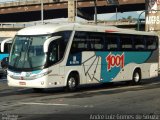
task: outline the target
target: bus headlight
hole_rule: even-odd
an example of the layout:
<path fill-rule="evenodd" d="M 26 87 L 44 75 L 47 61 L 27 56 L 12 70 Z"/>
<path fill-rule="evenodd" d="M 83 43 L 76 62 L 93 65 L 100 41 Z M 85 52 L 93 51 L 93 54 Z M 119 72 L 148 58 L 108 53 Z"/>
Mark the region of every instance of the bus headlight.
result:
<path fill-rule="evenodd" d="M 36 79 L 39 78 L 43 77 L 43 76 L 47 75 L 53 71 L 51 70 L 45 72 L 34 76 Z"/>
<path fill-rule="evenodd" d="M 19 78 L 23 77 L 24 80 L 32 80 L 40 78 L 51 73 L 53 71 L 51 70 L 47 71 L 49 70 L 45 71 L 42 71 L 44 72 L 38 73 L 36 74 L 35 72 L 33 76 L 32 74 L 28 76 L 24 75 L 19 74 L 21 73 L 15 74 L 13 74 L 12 72 L 6 71 L 8 72 L 8 76 L 14 79 L 19 80 L 21 79 Z"/>

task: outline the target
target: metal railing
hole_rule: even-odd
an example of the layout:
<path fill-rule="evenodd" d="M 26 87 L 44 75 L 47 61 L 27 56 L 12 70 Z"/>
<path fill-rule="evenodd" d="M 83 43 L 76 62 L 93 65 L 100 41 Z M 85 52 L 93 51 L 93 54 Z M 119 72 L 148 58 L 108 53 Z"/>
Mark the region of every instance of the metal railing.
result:
<path fill-rule="evenodd" d="M 19 29 L 31 26 L 33 26 L 37 25 L 42 24 L 41 21 L 36 21 L 34 22 L 21 22 L 15 23 L 17 22 L 13 23 L 0 23 L 0 29 L 1 29 L 5 28 L 4 29 L 8 28 L 10 29 L 15 28 Z M 137 21 L 130 21 L 124 22 L 120 21 L 116 22 L 118 21 L 107 21 L 109 22 L 105 21 L 98 21 L 97 24 L 101 25 L 110 26 L 125 25 L 136 25 L 137 23 Z M 61 20 L 54 20 L 56 21 L 45 20 L 44 23 L 45 24 L 51 23 L 52 25 L 52 23 L 57 24 L 63 24 L 68 23 L 67 19 L 63 19 Z M 87 24 L 95 24 L 95 22 L 93 21 L 86 21 L 84 22 L 80 22 L 78 23 Z"/>
<path fill-rule="evenodd" d="M 36 21 L 34 22 L 12 22 L 14 23 L 8 22 L 4 22 L 0 23 L 0 29 L 11 28 L 11 29 L 14 28 L 21 28 L 19 29 L 31 26 L 33 26 L 37 25 L 42 24 L 41 21 Z M 57 24 L 67 23 L 68 22 L 67 19 L 65 19 L 61 18 L 63 19 L 51 20 L 44 20 L 44 24 L 52 23 Z"/>
<path fill-rule="evenodd" d="M 4 28 L 2 29 L 11 28 L 11 29 L 14 28 L 19 28 L 19 29 L 31 26 L 38 24 L 36 23 L 0 23 L 0 27 L 1 29 Z"/>
<path fill-rule="evenodd" d="M 41 4 L 41 0 L 13 0 L 5 2 L 0 2 L 0 7 L 8 7 L 15 6 L 28 5 L 37 4 Z M 54 3 L 61 2 L 65 2 L 68 0 L 43 0 L 43 3 Z"/>

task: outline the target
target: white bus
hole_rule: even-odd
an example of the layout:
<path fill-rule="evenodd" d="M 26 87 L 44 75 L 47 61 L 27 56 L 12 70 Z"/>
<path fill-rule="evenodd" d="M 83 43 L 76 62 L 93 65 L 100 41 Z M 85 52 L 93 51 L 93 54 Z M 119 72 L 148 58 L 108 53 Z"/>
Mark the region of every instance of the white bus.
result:
<path fill-rule="evenodd" d="M 141 79 L 147 79 L 158 76 L 158 38 L 156 34 L 151 32 L 141 32 L 139 31 L 122 29 L 110 26 L 107 27 L 103 26 L 85 25 L 73 23 L 69 23 L 67 24 L 49 24 L 34 26 L 22 29 L 16 35 L 13 42 L 9 58 L 8 74 L 7 77 L 9 86 L 34 88 L 34 90 L 40 90 L 44 88 L 65 87 L 65 86 L 70 90 L 75 90 L 78 85 L 96 83 L 103 83 L 121 81 L 131 81 L 136 84 L 139 83 Z"/>

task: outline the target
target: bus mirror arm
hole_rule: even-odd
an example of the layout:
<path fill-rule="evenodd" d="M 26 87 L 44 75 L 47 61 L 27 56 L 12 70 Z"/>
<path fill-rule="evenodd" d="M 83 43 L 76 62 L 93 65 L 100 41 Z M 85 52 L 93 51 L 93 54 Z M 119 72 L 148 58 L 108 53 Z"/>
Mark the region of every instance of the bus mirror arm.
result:
<path fill-rule="evenodd" d="M 4 40 L 3 40 L 1 44 L 1 52 L 4 52 L 4 48 L 5 50 L 4 46 L 6 42 L 12 41 L 13 38 L 8 38 Z"/>
<path fill-rule="evenodd" d="M 48 51 L 49 44 L 53 41 L 57 39 L 61 38 L 61 36 L 55 36 L 53 37 L 52 37 L 46 40 L 44 43 L 43 49 L 44 53 L 47 53 Z"/>

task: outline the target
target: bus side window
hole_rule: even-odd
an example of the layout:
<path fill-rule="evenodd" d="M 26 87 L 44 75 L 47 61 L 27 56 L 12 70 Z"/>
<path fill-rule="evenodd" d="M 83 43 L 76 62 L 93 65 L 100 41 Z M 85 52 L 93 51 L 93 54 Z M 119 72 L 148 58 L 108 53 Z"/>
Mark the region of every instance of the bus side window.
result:
<path fill-rule="evenodd" d="M 121 44 L 119 45 L 121 45 L 121 49 L 124 50 L 132 50 L 133 48 L 132 36 L 130 35 L 122 35 L 124 34 L 120 35 L 120 40 Z"/>
<path fill-rule="evenodd" d="M 72 31 L 60 31 L 62 32 L 57 32 L 52 34 L 52 36 L 61 36 L 61 37 L 58 41 L 59 49 L 58 47 L 59 50 L 59 54 L 58 52 L 59 58 L 59 60 L 63 58 L 66 51 L 66 49 L 68 42 L 69 42 Z"/>
<path fill-rule="evenodd" d="M 87 38 L 86 32 L 77 31 L 75 34 L 72 44 L 71 49 L 71 54 L 74 54 L 78 52 L 86 51 L 88 49 L 88 45 L 86 40 Z"/>
<path fill-rule="evenodd" d="M 138 36 L 134 36 L 134 42 L 135 50 L 144 50 L 145 48 L 145 44 L 144 37 L 140 35 L 136 35 Z"/>
<path fill-rule="evenodd" d="M 48 57 L 49 61 L 50 66 L 51 65 L 58 61 L 58 46 L 57 41 L 52 41 L 49 46 L 49 50 L 48 55 L 49 53 L 49 59 Z"/>
<path fill-rule="evenodd" d="M 5 49 L 4 48 L 4 53 L 9 53 L 11 48 L 11 43 L 5 43 L 4 47 Z"/>
<path fill-rule="evenodd" d="M 118 48 L 118 39 L 116 35 L 117 34 L 107 34 L 106 39 L 107 37 L 107 44 L 108 42 L 107 46 L 107 50 L 117 50 Z"/>
<path fill-rule="evenodd" d="M 152 36 L 146 36 L 146 49 L 149 50 L 155 50 L 157 47 L 157 42 L 156 37 Z"/>
<path fill-rule="evenodd" d="M 79 45 L 75 42 L 73 42 L 72 45 L 71 49 L 71 53 L 76 53 L 78 47 L 76 46 Z"/>
<path fill-rule="evenodd" d="M 104 50 L 104 39 L 105 37 L 103 33 L 97 33 L 91 32 L 91 34 L 90 32 L 87 40 L 88 41 L 88 45 L 90 45 L 90 49 L 88 50 L 93 51 L 95 50 L 102 51 Z"/>

